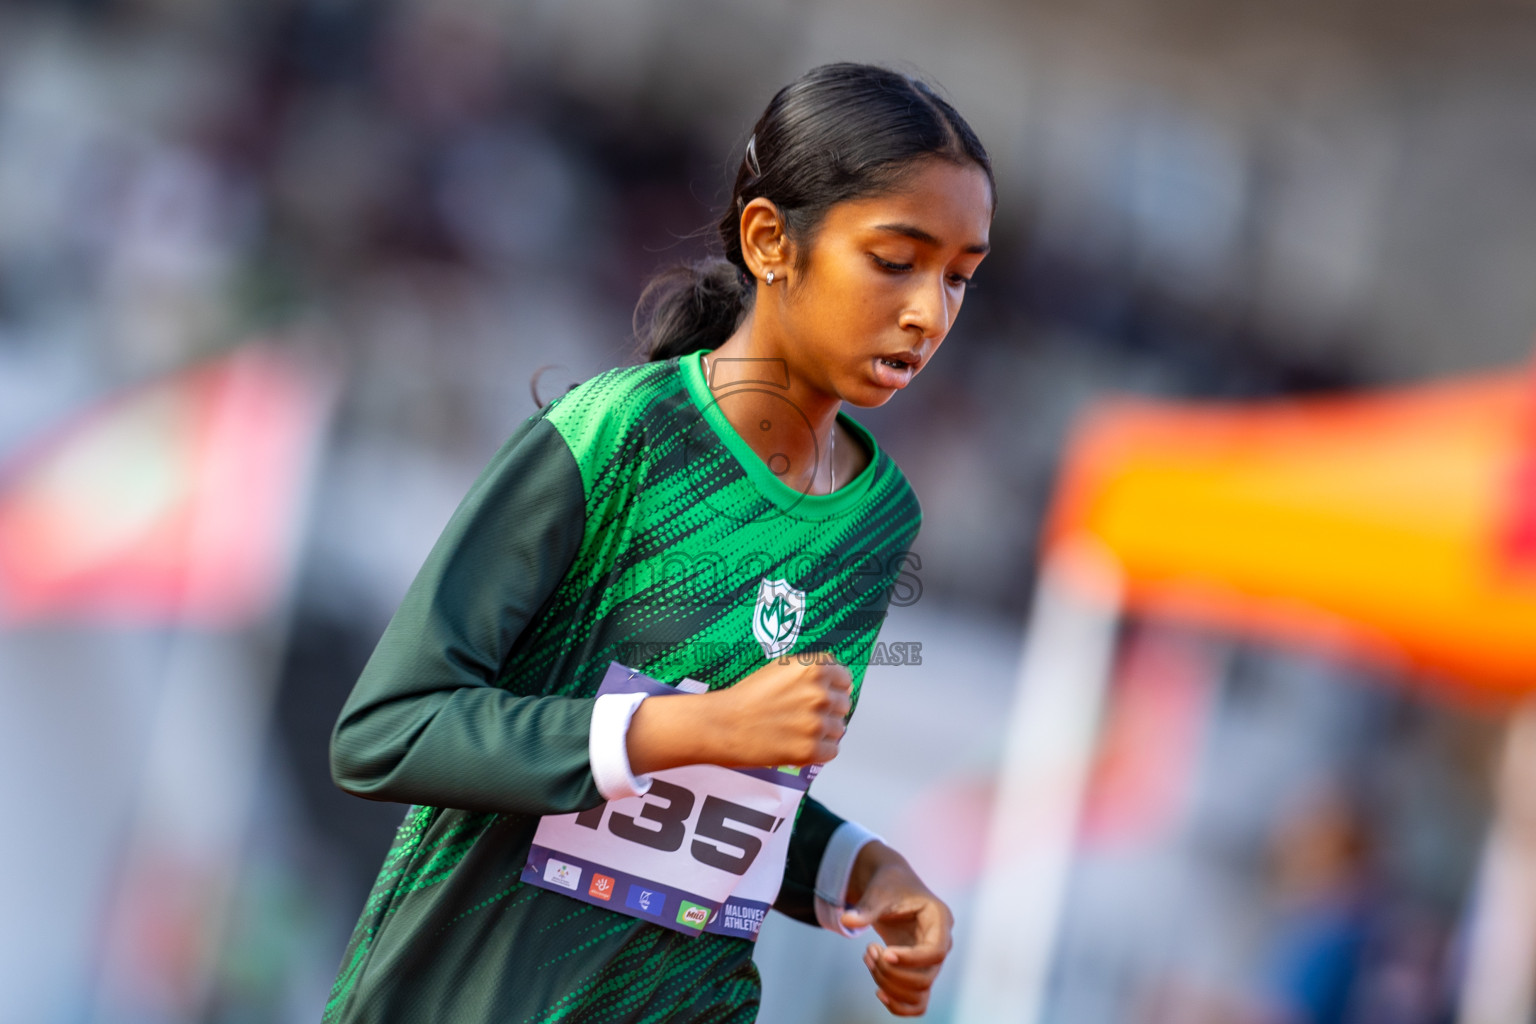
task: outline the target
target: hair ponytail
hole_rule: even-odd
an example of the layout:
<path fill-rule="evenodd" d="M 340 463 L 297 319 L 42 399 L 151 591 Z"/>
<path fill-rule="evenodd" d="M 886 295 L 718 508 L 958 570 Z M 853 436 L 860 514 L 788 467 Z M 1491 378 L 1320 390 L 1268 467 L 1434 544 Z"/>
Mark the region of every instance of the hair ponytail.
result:
<path fill-rule="evenodd" d="M 740 217 L 747 203 L 760 196 L 772 201 L 781 213 L 800 262 L 828 209 L 839 202 L 885 194 L 900 188 L 920 157 L 976 166 L 984 172 L 995 196 L 995 183 L 989 157 L 975 133 L 953 107 L 924 82 L 906 74 L 872 65 L 841 63 L 817 67 L 778 91 L 758 120 L 736 175 L 729 204 L 717 227 L 724 258 L 668 269 L 650 280 L 633 315 L 635 334 L 648 359 L 658 361 L 718 346 L 730 337 L 756 292 L 740 243 Z"/>
<path fill-rule="evenodd" d="M 663 360 L 702 349 L 715 349 L 731 335 L 740 320 L 746 295 L 739 268 L 724 259 L 712 259 L 670 268 L 653 277 L 642 293 L 634 313 L 633 322 L 634 333 L 642 349 L 651 361 Z"/>

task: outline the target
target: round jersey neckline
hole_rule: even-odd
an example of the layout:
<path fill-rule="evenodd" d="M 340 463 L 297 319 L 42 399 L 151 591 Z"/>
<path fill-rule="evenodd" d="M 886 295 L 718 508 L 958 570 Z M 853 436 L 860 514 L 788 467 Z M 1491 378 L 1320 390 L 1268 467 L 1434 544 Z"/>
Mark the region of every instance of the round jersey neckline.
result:
<path fill-rule="evenodd" d="M 864 498 L 877 474 L 881 453 L 872 433 L 840 409 L 836 417 L 868 450 L 870 457 L 867 465 L 847 483 L 828 494 L 809 494 L 796 490 L 783 482 L 736 431 L 712 395 L 704 378 L 701 361 L 704 352 L 700 350 L 679 357 L 679 367 L 688 396 L 707 424 L 761 492 L 783 512 L 806 518 L 826 518 L 843 513 L 856 506 Z"/>

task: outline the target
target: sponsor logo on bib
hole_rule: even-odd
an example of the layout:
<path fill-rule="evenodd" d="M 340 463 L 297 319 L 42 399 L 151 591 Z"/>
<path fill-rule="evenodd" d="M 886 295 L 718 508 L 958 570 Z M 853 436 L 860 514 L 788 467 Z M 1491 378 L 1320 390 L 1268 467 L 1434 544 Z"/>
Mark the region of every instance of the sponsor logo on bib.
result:
<path fill-rule="evenodd" d="M 708 922 L 710 917 L 709 908 L 684 900 L 682 904 L 676 919 L 678 923 L 702 930 Z"/>
<path fill-rule="evenodd" d="M 772 659 L 787 651 L 799 636 L 806 604 L 806 593 L 796 589 L 783 579 L 771 581 L 762 578 L 752 619 L 753 634 L 763 648 L 766 659 Z"/>
<path fill-rule="evenodd" d="M 605 901 L 611 900 L 615 883 L 612 877 L 595 872 L 589 890 L 589 895 Z"/>
<path fill-rule="evenodd" d="M 647 914 L 659 917 L 662 915 L 666 900 L 665 894 L 658 891 L 647 889 L 638 885 L 630 885 L 626 901 L 626 905 Z"/>
<path fill-rule="evenodd" d="M 581 868 L 551 857 L 546 864 L 543 876 L 545 881 L 574 891 L 578 889 L 582 872 Z"/>

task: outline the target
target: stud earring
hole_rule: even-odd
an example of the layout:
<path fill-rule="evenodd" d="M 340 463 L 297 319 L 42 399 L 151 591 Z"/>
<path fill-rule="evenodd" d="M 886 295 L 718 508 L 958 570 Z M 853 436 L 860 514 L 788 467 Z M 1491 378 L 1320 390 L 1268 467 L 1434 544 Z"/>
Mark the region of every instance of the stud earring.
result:
<path fill-rule="evenodd" d="M 775 275 L 774 271 L 770 269 L 766 271 L 765 280 L 767 285 L 771 286 L 774 283 Z"/>

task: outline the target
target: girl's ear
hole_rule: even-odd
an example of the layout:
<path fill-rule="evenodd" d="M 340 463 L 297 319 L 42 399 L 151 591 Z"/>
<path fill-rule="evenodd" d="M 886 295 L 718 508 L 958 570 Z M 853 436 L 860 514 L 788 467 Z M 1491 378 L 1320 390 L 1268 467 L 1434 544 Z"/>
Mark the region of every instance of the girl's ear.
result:
<path fill-rule="evenodd" d="M 784 218 L 776 206 L 767 198 L 757 197 L 743 208 L 740 220 L 742 250 L 745 261 L 753 276 L 760 281 L 765 279 L 767 271 L 773 270 L 776 280 L 784 280 L 789 264 L 789 245 Z"/>

